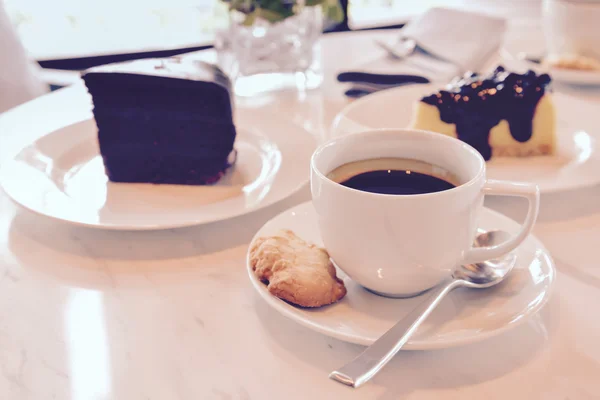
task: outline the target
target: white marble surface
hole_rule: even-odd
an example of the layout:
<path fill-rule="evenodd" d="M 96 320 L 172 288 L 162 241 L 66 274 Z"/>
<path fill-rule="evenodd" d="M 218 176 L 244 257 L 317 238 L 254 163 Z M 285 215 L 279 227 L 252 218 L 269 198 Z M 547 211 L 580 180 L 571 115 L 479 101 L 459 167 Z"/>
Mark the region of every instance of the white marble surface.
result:
<path fill-rule="evenodd" d="M 244 258 L 249 240 L 262 224 L 277 213 L 309 198 L 307 190 L 263 211 L 219 223 L 191 228 L 154 232 L 109 232 L 73 227 L 33 215 L 16 207 L 4 194 L 0 194 L 0 399 L 138 400 L 157 399 L 374 399 L 378 400 L 497 399 L 591 400 L 600 398 L 600 323 L 597 308 L 600 303 L 600 267 L 596 250 L 600 236 L 600 187 L 542 197 L 540 219 L 534 233 L 545 243 L 558 264 L 557 286 L 551 301 L 533 321 L 503 335 L 475 345 L 439 351 L 401 353 L 371 383 L 356 391 L 327 379 L 328 372 L 359 354 L 361 347 L 330 339 L 292 323 L 273 311 L 253 292 L 245 271 Z M 268 110 L 274 118 L 285 118 L 321 136 L 337 111 L 346 103 L 341 88 L 331 80 L 336 71 L 376 55 L 371 38 L 392 33 L 330 35 L 323 41 L 328 80 L 321 92 L 304 97 L 268 97 L 241 102 L 240 106 Z M 35 100 L 0 116 L 0 161 L 28 141 L 61 126 L 90 116 L 89 103 L 82 86 L 75 86 Z M 506 199 L 487 202 L 490 206 L 518 220 L 524 214 L 524 204 Z M 600 93 L 574 91 L 600 104 Z"/>

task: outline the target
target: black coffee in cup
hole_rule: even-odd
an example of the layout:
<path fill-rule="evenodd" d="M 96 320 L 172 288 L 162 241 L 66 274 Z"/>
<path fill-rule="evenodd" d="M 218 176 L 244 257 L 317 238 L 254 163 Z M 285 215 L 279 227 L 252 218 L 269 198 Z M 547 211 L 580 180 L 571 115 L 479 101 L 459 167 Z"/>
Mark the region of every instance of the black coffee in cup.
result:
<path fill-rule="evenodd" d="M 438 192 L 448 190 L 461 184 L 455 175 L 441 167 L 423 161 L 403 158 L 379 158 L 356 161 L 344 164 L 336 168 L 328 174 L 328 178 L 344 186 L 354 189 L 367 192 L 392 195 L 413 195 Z"/>

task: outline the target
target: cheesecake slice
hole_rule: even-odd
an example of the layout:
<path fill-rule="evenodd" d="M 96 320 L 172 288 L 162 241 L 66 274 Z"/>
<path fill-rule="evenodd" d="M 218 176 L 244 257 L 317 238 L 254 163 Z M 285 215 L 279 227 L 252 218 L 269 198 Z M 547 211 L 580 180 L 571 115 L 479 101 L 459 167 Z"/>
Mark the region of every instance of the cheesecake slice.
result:
<path fill-rule="evenodd" d="M 538 75 L 532 71 L 522 74 L 506 71 L 501 65 L 492 74 L 485 76 L 470 74 L 455 80 L 443 90 L 419 99 L 413 111 L 411 128 L 436 132 L 455 137 L 469 144 L 479 151 L 486 160 L 496 157 L 520 157 L 550 155 L 556 151 L 555 110 L 550 91 L 551 77 L 546 74 Z"/>

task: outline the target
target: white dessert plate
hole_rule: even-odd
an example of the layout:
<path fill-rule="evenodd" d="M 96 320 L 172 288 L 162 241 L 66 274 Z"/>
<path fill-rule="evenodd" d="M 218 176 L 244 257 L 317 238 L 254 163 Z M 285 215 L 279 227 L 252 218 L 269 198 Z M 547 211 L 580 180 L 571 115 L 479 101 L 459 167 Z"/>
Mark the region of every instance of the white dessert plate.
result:
<path fill-rule="evenodd" d="M 505 53 L 506 58 L 503 60 L 503 64 L 510 69 L 523 73 L 530 69 L 535 71 L 537 73 L 548 73 L 556 83 L 584 86 L 600 86 L 600 71 L 592 71 L 571 69 L 551 67 L 543 64 L 535 63 L 529 61 L 516 58 L 506 51 Z"/>
<path fill-rule="evenodd" d="M 310 133 L 293 125 L 267 121 L 254 128 L 239 127 L 235 145 L 238 155 L 236 164 L 219 183 L 209 186 L 134 184 L 109 182 L 99 152 L 95 121 L 91 119 L 52 132 L 27 146 L 12 158 L 6 161 L 0 171 L 0 184 L 12 199 L 29 210 L 59 220 L 95 228 L 122 230 L 153 230 L 196 225 L 238 216 L 265 207 L 289 196 L 308 182 L 308 167 L 310 158 L 317 142 Z"/>
<path fill-rule="evenodd" d="M 600 86 L 600 71 L 586 71 L 566 69 L 556 68 L 549 68 L 548 73 L 558 82 L 566 83 L 570 84 L 586 86 Z"/>
<path fill-rule="evenodd" d="M 501 179 L 537 183 L 544 193 L 576 189 L 600 183 L 600 134 L 596 116 L 598 105 L 567 94 L 554 92 L 553 96 L 557 112 L 557 128 L 558 150 L 557 155 L 522 158 L 498 158 L 488 161 L 488 177 L 492 179 Z M 434 85 L 414 85 L 381 91 L 364 97 L 349 104 L 337 115 L 333 123 L 331 135 L 336 136 L 357 132 L 365 129 L 382 128 L 404 128 L 410 124 L 414 103 L 424 96 L 438 90 Z"/>
<path fill-rule="evenodd" d="M 533 316 L 549 299 L 555 276 L 555 269 L 552 259 L 540 241 L 531 235 L 516 252 L 517 258 L 515 269 L 505 282 L 494 288 L 482 290 L 460 289 L 451 293 L 425 322 L 404 348 L 414 350 L 438 349 L 473 343 L 502 333 L 523 323 Z M 365 345 L 371 344 L 424 299 L 420 296 L 408 299 L 394 299 L 378 296 L 364 289 L 338 270 L 338 276 L 343 279 L 348 291 L 346 296 L 336 304 L 314 309 L 296 307 L 270 294 L 265 285 L 256 278 L 248 261 L 247 270 L 254 288 L 270 307 L 299 324 L 317 332 L 348 342 Z M 315 211 L 310 201 L 281 213 L 263 226 L 254 238 L 273 234 L 282 229 L 290 229 L 303 239 L 322 246 Z M 507 217 L 485 208 L 480 219 L 480 227 L 486 230 L 501 229 L 511 232 L 518 232 L 519 225 Z"/>
<path fill-rule="evenodd" d="M 530 45 L 528 46 L 527 41 L 517 40 L 514 44 L 504 47 L 500 52 L 502 56 L 502 64 L 509 69 L 521 73 L 523 73 L 530 69 L 538 73 L 548 73 L 554 81 L 558 83 L 582 86 L 600 86 L 600 71 L 592 71 L 551 67 L 545 63 L 532 62 L 523 57 L 528 55 L 533 58 L 541 59 L 545 51 L 540 51 L 540 46 L 538 40 L 544 40 L 542 39 L 529 38 Z M 530 47 L 531 52 L 523 52 L 527 47 Z"/>

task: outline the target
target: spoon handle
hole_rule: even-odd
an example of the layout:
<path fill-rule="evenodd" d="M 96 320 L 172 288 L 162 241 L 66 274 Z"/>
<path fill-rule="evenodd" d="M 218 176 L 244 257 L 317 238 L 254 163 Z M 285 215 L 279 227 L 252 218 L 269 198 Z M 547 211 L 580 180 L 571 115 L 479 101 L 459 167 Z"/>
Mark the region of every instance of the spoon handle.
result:
<path fill-rule="evenodd" d="M 446 295 L 455 288 L 461 286 L 462 281 L 451 278 L 433 289 L 427 298 L 405 317 L 397 323 L 353 360 L 339 369 L 332 372 L 328 377 L 343 384 L 357 388 L 368 381 L 378 373 L 405 344 L 422 323 L 431 313 Z"/>

